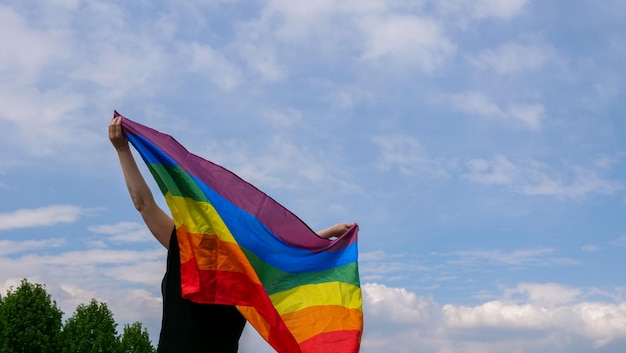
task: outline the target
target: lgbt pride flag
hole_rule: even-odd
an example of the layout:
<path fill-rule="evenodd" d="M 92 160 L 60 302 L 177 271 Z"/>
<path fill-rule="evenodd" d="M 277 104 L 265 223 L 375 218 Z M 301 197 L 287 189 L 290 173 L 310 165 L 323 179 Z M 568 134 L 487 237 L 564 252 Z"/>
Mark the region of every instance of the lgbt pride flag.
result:
<path fill-rule="evenodd" d="M 362 302 L 357 262 L 357 238 L 358 228 L 356 224 L 338 239 L 329 240 L 320 238 L 303 221 L 264 193 L 226 169 L 189 152 L 171 137 L 123 117 L 122 126 L 125 135 L 142 157 L 163 193 L 175 223 L 181 258 L 182 293 L 185 298 L 201 303 L 234 305 L 267 342 L 280 353 L 356 353 L 359 349 L 363 325 Z"/>

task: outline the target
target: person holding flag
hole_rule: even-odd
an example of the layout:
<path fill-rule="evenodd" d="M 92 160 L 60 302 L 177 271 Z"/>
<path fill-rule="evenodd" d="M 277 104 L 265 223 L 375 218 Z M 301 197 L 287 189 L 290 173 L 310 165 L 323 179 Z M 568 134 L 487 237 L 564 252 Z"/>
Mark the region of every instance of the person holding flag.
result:
<path fill-rule="evenodd" d="M 137 165 L 122 127 L 122 117 L 116 113 L 109 123 L 108 130 L 109 139 L 116 151 L 130 197 L 136 209 L 140 214 L 145 224 L 156 240 L 168 250 L 166 270 L 161 286 L 163 301 L 162 322 L 157 351 L 159 353 L 206 353 L 210 352 L 221 353 L 234 353 L 238 351 L 239 342 L 246 320 L 235 306 L 229 305 L 197 303 L 184 298 L 181 289 L 181 259 L 174 219 L 158 206 Z M 326 239 L 340 237 L 354 225 L 344 223 L 340 223 L 316 233 L 320 237 Z"/>

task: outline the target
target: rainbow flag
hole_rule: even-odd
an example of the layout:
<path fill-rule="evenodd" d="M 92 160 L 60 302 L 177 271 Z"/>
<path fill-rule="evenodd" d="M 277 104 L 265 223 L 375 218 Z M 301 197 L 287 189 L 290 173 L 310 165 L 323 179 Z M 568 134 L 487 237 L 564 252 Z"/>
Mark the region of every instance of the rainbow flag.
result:
<path fill-rule="evenodd" d="M 122 127 L 126 137 L 138 151 L 150 170 L 164 195 L 175 222 L 181 258 L 182 293 L 185 298 L 200 303 L 235 305 L 248 321 L 270 345 L 280 353 L 356 353 L 359 349 L 363 327 L 362 300 L 357 262 L 357 238 L 358 228 L 356 224 L 338 239 L 329 240 L 320 238 L 298 217 L 264 193 L 226 169 L 189 152 L 171 137 L 123 117 Z"/>

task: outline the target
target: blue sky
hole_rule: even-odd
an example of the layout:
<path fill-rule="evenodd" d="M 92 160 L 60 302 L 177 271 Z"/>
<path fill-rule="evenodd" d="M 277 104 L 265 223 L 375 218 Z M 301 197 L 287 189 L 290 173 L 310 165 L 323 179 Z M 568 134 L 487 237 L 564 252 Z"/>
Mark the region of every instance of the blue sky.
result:
<path fill-rule="evenodd" d="M 106 301 L 120 323 L 143 321 L 156 341 L 161 313 L 160 283 L 167 254 L 145 229 L 127 194 L 115 153 L 107 138 L 107 125 L 114 109 L 132 119 L 172 135 L 193 152 L 225 166 L 265 191 L 317 230 L 338 222 L 360 223 L 360 270 L 364 297 L 365 329 L 361 352 L 623 352 L 626 348 L 626 216 L 626 117 L 626 1 L 449 0 L 241 1 L 233 0 L 133 1 L 34 0 L 18 2 L 0 1 L 0 294 L 24 278 L 44 284 L 67 315 L 91 298 Z M 272 352 L 249 327 L 242 338 L 242 352 Z"/>

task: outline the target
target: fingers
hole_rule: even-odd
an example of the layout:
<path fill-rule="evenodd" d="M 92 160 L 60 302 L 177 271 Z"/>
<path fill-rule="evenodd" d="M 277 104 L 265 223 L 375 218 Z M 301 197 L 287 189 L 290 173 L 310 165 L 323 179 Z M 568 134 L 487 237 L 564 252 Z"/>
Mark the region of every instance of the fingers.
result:
<path fill-rule="evenodd" d="M 343 224 L 338 224 L 338 226 L 340 229 L 347 230 L 352 226 L 352 224 L 342 223 Z"/>
<path fill-rule="evenodd" d="M 109 124 L 109 138 L 112 139 L 123 136 L 122 135 L 121 122 L 121 116 L 114 116 L 111 120 Z"/>
<path fill-rule="evenodd" d="M 128 142 L 125 137 L 123 133 L 122 126 L 122 115 L 115 115 L 111 120 L 108 127 L 109 133 L 109 138 L 111 142 L 116 149 L 116 150 L 120 151 L 128 149 Z"/>

